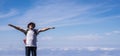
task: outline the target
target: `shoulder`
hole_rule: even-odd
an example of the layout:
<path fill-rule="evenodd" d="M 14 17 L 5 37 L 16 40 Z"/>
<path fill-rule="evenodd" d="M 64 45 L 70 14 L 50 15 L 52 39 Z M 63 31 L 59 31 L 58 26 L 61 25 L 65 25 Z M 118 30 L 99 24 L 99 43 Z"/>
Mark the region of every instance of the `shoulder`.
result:
<path fill-rule="evenodd" d="M 38 31 L 38 29 L 33 29 L 34 31 Z"/>
<path fill-rule="evenodd" d="M 36 33 L 38 33 L 38 29 L 34 29 L 32 30 Z"/>

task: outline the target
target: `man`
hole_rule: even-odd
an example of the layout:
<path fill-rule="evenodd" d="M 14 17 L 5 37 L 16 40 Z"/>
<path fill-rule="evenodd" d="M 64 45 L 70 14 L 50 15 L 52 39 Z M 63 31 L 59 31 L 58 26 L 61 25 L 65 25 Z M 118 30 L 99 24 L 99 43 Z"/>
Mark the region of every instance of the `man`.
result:
<path fill-rule="evenodd" d="M 55 27 L 48 28 L 44 28 L 39 30 L 35 29 L 35 23 L 31 22 L 27 25 L 27 28 L 29 29 L 25 30 L 17 26 L 11 25 L 13 24 L 7 24 L 10 26 L 24 33 L 25 35 L 26 36 L 24 41 L 25 43 L 26 56 L 30 56 L 30 53 L 32 53 L 32 56 L 36 56 L 37 55 L 36 51 L 37 47 L 37 42 L 36 44 L 37 40 L 37 35 L 41 32 L 43 32 L 50 29 L 55 29 Z"/>

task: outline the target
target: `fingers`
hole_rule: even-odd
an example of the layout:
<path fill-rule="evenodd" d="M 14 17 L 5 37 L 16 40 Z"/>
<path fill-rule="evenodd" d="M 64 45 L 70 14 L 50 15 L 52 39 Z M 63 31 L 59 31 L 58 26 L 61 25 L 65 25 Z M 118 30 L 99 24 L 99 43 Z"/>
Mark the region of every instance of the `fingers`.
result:
<path fill-rule="evenodd" d="M 8 24 L 8 26 L 14 26 L 12 24 Z"/>
<path fill-rule="evenodd" d="M 55 29 L 55 27 L 52 27 L 52 29 Z"/>
<path fill-rule="evenodd" d="M 8 26 L 12 26 L 12 24 L 8 24 Z"/>
<path fill-rule="evenodd" d="M 55 27 L 51 27 L 50 29 L 55 29 Z"/>

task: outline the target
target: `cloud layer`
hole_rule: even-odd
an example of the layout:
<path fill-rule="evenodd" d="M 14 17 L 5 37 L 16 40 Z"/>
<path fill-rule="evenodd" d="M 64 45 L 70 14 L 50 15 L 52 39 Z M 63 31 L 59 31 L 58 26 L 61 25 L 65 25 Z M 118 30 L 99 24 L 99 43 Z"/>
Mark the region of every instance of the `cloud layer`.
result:
<path fill-rule="evenodd" d="M 15 9 L 11 9 L 8 13 L 2 14 L 1 12 L 0 16 L 1 20 L 3 18 L 6 18 L 17 15 L 18 13 Z"/>
<path fill-rule="evenodd" d="M 98 23 L 109 19 L 116 18 L 120 18 L 117 15 L 101 17 L 97 17 L 97 15 L 103 15 L 101 14 L 105 15 L 108 11 L 109 12 L 115 7 L 117 7 L 112 5 L 107 5 L 103 3 L 104 4 L 85 4 L 87 5 L 81 4 L 76 4 L 76 2 L 66 1 L 65 0 L 63 4 L 63 2 L 54 1 L 53 3 L 49 2 L 46 5 L 46 3 L 42 5 L 41 5 L 37 3 L 30 9 L 28 10 L 22 15 L 16 18 L 19 19 L 16 22 L 16 23 L 24 25 L 25 24 L 31 21 L 38 23 L 40 24 L 38 25 L 53 25 L 58 27 L 65 26 L 79 25 L 84 24 L 89 24 Z M 25 23 L 20 23 L 23 22 Z"/>

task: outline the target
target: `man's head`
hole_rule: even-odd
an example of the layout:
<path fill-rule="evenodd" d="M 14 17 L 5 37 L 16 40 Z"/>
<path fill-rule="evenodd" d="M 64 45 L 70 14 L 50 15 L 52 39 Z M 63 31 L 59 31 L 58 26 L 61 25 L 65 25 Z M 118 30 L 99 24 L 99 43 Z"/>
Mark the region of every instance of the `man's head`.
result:
<path fill-rule="evenodd" d="M 34 29 L 35 27 L 35 23 L 31 22 L 26 26 L 30 29 Z"/>

